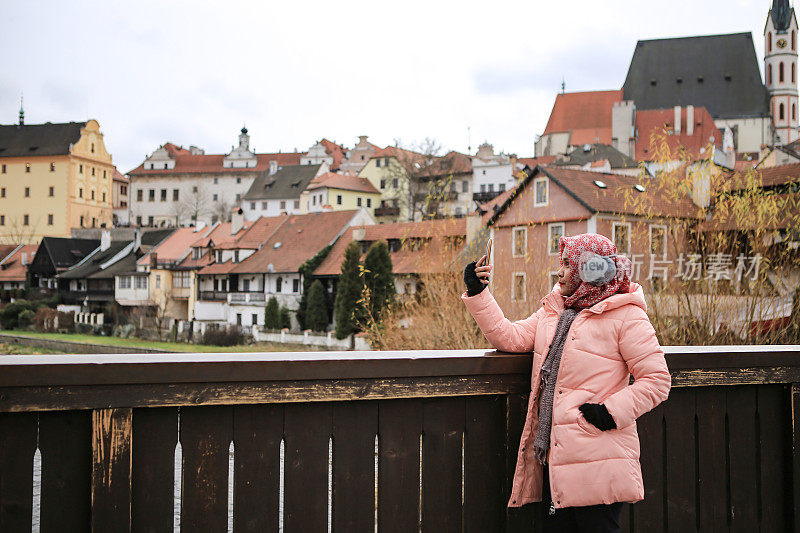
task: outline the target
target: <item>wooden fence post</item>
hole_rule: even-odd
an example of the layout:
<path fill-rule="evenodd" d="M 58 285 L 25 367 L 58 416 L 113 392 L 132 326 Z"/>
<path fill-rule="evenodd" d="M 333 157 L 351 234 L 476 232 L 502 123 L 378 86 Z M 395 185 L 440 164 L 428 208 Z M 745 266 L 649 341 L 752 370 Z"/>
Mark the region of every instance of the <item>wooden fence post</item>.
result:
<path fill-rule="evenodd" d="M 120 409 L 97 409 L 92 411 L 92 474 L 91 497 L 91 524 L 93 532 L 106 531 L 131 532 L 131 487 L 132 409 L 126 407 Z"/>

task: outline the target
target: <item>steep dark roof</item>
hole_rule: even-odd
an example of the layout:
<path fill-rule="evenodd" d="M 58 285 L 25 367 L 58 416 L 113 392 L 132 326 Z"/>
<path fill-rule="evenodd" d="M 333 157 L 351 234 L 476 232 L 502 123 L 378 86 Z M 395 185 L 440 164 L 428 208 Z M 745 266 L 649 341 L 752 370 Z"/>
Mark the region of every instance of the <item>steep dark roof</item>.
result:
<path fill-rule="evenodd" d="M 638 109 L 658 109 L 689 105 L 706 107 L 713 118 L 724 118 L 768 115 L 768 99 L 766 89 L 762 81 L 751 33 L 743 33 L 638 41 L 623 88 L 624 99 L 634 101 Z"/>
<path fill-rule="evenodd" d="M 50 237 L 43 237 L 36 255 L 30 266 L 29 271 L 36 274 L 53 275 L 69 268 L 79 262 L 100 245 L 100 241 L 92 239 L 81 239 Z"/>
<path fill-rule="evenodd" d="M 151 231 L 142 232 L 141 239 L 141 245 L 146 246 L 154 246 L 160 243 L 177 230 L 174 227 L 169 229 L 163 229 Z"/>
<path fill-rule="evenodd" d="M 302 193 L 318 172 L 321 165 L 289 165 L 281 167 L 275 174 L 271 175 L 264 173 L 256 178 L 243 199 L 248 200 L 279 199 L 299 199 Z"/>
<path fill-rule="evenodd" d="M 128 245 L 132 241 L 119 241 L 112 242 L 109 248 L 103 251 L 99 251 L 82 263 L 71 268 L 59 276 L 59 278 L 66 279 L 84 279 L 89 277 L 100 270 L 100 265 L 106 262 Z"/>
<path fill-rule="evenodd" d="M 81 129 L 86 126 L 86 122 L 71 122 L 69 123 L 50 123 L 31 125 L 0 125 L 0 157 L 35 156 L 67 155 L 70 151 L 70 146 L 79 140 Z"/>
<path fill-rule="evenodd" d="M 552 164 L 554 166 L 582 166 L 597 161 L 608 160 L 611 168 L 638 168 L 638 162 L 611 146 L 604 144 L 599 143 L 588 145 L 589 150 L 585 150 L 584 145 L 567 154 Z"/>

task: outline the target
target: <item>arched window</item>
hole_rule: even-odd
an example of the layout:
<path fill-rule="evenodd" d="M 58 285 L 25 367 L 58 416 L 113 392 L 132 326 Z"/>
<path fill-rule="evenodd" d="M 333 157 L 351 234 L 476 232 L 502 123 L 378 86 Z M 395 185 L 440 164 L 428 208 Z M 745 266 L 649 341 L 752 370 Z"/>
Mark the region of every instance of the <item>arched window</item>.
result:
<path fill-rule="evenodd" d="M 785 114 L 784 105 L 782 102 L 779 106 L 779 120 L 784 120 Z"/>
<path fill-rule="evenodd" d="M 278 293 L 282 292 L 282 281 L 283 283 L 282 277 L 278 277 L 276 280 L 276 292 Z"/>
<path fill-rule="evenodd" d="M 772 51 L 772 33 L 770 32 L 768 32 L 767 39 L 767 51 L 770 52 Z"/>
<path fill-rule="evenodd" d="M 767 66 L 767 84 L 770 85 L 772 84 L 772 69 L 771 64 Z"/>
<path fill-rule="evenodd" d="M 783 83 L 784 81 L 784 64 L 785 63 L 781 62 L 779 64 L 779 83 Z"/>

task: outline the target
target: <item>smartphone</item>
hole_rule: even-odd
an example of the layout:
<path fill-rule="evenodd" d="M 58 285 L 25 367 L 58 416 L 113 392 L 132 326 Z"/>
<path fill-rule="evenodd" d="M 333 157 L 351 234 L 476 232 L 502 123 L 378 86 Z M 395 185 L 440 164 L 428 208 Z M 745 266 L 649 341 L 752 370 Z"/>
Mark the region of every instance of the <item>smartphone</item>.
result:
<path fill-rule="evenodd" d="M 485 254 L 485 261 L 482 266 L 487 266 L 490 262 L 492 244 L 492 240 L 490 237 L 487 242 Z"/>

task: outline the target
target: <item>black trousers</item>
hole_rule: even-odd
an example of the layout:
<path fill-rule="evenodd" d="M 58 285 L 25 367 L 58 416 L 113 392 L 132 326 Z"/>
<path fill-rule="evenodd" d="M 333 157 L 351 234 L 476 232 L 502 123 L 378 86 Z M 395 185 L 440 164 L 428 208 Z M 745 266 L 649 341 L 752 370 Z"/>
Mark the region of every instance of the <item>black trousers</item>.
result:
<path fill-rule="evenodd" d="M 620 533 L 620 523 L 622 503 L 603 504 L 579 507 L 568 507 L 555 510 L 554 514 L 549 514 L 551 499 L 548 468 L 545 464 L 543 473 L 544 477 L 543 483 L 543 504 L 540 518 L 544 533 Z"/>

